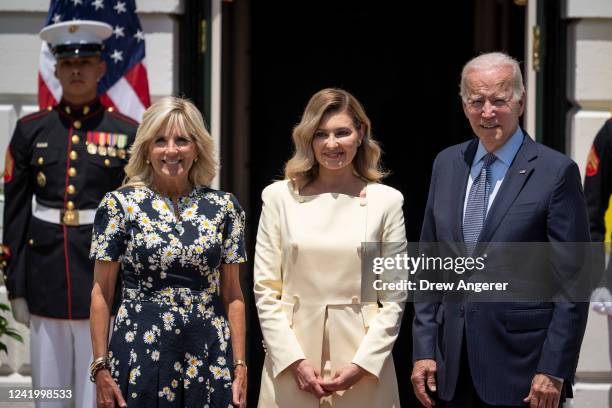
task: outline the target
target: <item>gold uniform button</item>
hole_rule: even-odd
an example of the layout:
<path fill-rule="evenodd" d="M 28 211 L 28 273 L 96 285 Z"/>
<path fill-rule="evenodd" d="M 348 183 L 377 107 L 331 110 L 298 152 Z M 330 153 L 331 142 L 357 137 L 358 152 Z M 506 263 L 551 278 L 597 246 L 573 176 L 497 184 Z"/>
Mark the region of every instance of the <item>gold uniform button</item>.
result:
<path fill-rule="evenodd" d="M 104 161 L 104 165 L 107 167 L 110 167 L 110 161 L 109 159 L 105 159 Z"/>
<path fill-rule="evenodd" d="M 80 140 L 80 137 L 77 135 L 73 135 L 72 138 L 72 144 L 78 144 Z"/>
<path fill-rule="evenodd" d="M 83 107 L 83 114 L 86 115 L 90 112 L 90 107 L 86 105 L 86 106 Z"/>
<path fill-rule="evenodd" d="M 73 122 L 73 127 L 77 129 L 80 129 L 82 124 L 81 123 L 79 120 L 77 120 Z"/>
<path fill-rule="evenodd" d="M 67 189 L 68 193 L 71 194 L 75 194 L 76 192 L 76 187 L 75 189 L 74 185 L 69 185 Z"/>
<path fill-rule="evenodd" d="M 69 106 L 65 106 L 65 111 L 67 114 L 71 114 L 71 110 Z"/>
<path fill-rule="evenodd" d="M 68 201 L 66 205 L 66 209 L 70 210 L 74 210 L 74 208 L 75 206 L 73 201 Z"/>
<path fill-rule="evenodd" d="M 38 157 L 37 161 L 38 165 L 43 165 L 44 163 L 44 158 L 42 157 Z"/>
<path fill-rule="evenodd" d="M 77 160 L 78 156 L 77 152 L 73 150 L 74 151 L 71 151 L 69 156 L 71 160 Z"/>
<path fill-rule="evenodd" d="M 72 167 L 70 167 L 68 173 L 70 177 L 75 177 L 77 175 L 77 171 L 76 168 Z"/>
<path fill-rule="evenodd" d="M 41 188 L 46 186 L 46 175 L 42 172 L 38 172 L 37 177 L 37 183 Z"/>
<path fill-rule="evenodd" d="M 34 241 L 33 239 L 29 239 L 28 243 L 31 247 L 32 246 L 34 245 Z"/>

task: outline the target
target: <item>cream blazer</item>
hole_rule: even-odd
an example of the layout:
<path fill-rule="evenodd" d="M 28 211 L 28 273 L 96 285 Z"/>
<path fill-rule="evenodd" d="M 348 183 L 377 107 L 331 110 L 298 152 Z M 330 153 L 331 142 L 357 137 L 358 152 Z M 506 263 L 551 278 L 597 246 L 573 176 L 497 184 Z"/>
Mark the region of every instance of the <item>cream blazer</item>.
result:
<path fill-rule="evenodd" d="M 258 230 L 254 266 L 254 293 L 266 349 L 266 354 L 261 383 L 259 406 L 263 408 L 278 407 L 300 408 L 325 406 L 348 407 L 399 407 L 397 383 L 391 352 L 400 327 L 403 304 L 387 302 L 361 302 L 361 242 L 406 242 L 402 207 L 404 198 L 399 191 L 385 185 L 374 183 L 367 184 L 365 198 L 329 193 L 312 196 L 300 196 L 288 181 L 280 181 L 269 186 L 262 192 L 263 206 Z M 331 370 L 353 362 L 370 373 L 347 391 L 332 394 L 331 402 L 321 402 L 311 394 L 299 389 L 288 367 L 297 360 L 306 358 L 323 372 L 322 350 L 326 329 L 328 338 Z"/>

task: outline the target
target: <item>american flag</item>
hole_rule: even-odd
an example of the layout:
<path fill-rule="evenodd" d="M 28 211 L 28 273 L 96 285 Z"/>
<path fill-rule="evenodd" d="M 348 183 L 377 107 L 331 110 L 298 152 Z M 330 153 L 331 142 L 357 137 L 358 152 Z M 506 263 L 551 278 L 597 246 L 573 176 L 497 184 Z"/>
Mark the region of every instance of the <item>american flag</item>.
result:
<path fill-rule="evenodd" d="M 51 0 L 46 25 L 77 19 L 103 21 L 113 26 L 113 34 L 105 42 L 105 50 L 102 55 L 107 64 L 107 72 L 98 85 L 98 92 L 104 105 L 115 109 L 139 122 L 145 109 L 150 105 L 150 99 L 145 61 L 145 48 L 144 35 L 136 11 L 135 0 Z M 47 43 L 43 42 L 41 49 L 40 63 L 38 81 L 39 85 L 38 98 L 40 108 L 44 109 L 59 102 L 63 93 L 58 80 L 54 76 L 55 59 Z"/>

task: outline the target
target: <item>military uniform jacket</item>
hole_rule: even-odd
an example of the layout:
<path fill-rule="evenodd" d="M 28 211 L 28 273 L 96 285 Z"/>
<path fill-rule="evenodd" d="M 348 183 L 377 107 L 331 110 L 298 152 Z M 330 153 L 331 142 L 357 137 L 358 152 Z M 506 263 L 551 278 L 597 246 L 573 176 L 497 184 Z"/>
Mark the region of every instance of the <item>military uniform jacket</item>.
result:
<path fill-rule="evenodd" d="M 606 229 L 604 217 L 609 205 L 610 196 L 612 195 L 612 118 L 604 123 L 598 132 L 593 142 L 587 161 L 587 165 L 585 174 L 584 191 L 586 198 L 589 218 L 591 238 L 593 242 L 603 242 L 605 237 Z M 609 263 L 602 285 L 612 289 L 612 263 Z"/>
<path fill-rule="evenodd" d="M 106 192 L 114 190 L 121 184 L 124 177 L 123 167 L 127 163 L 126 152 L 134 140 L 137 123 L 103 105 L 97 100 L 76 110 L 63 101 L 54 108 L 29 115 L 18 121 L 6 155 L 3 243 L 10 248 L 11 256 L 5 277 L 10 299 L 25 297 L 32 314 L 48 317 L 66 319 L 89 318 L 94 263 L 88 257 L 93 224 L 84 222 L 68 223 L 65 218 L 67 210 L 95 210 Z M 32 214 L 33 198 L 39 205 L 63 211 L 55 222 L 44 221 Z"/>

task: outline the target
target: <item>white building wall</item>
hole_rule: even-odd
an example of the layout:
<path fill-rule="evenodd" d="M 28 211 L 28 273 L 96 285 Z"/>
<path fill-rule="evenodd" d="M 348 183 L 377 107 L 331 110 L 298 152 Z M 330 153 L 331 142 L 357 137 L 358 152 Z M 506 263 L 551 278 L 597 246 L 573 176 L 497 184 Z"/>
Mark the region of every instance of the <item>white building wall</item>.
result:
<path fill-rule="evenodd" d="M 41 43 L 38 34 L 44 23 L 49 5 L 49 0 L 1 0 L 0 5 L 0 54 L 2 58 L 0 65 L 0 169 L 4 169 L 4 153 L 18 118 L 38 110 L 37 105 L 37 76 Z M 138 12 L 145 36 L 146 46 L 146 61 L 151 95 L 153 100 L 174 93 L 178 88 L 178 16 L 184 13 L 184 0 L 136 0 Z M 9 348 L 8 354 L 0 353 L 0 384 L 29 384 L 29 369 L 28 331 L 26 327 L 16 323 L 8 316 L 12 325 L 18 327 L 25 338 L 24 344 L 3 338 Z M 7 302 L 5 286 L 0 286 L 0 302 Z M 0 198 L 0 211 L 3 204 Z"/>
<path fill-rule="evenodd" d="M 568 153 L 578 164 L 584 178 L 587 156 L 596 133 L 607 119 L 611 116 L 612 102 L 612 0 L 565 0 L 565 16 L 570 22 L 568 37 L 568 98 L 574 102 L 576 108 L 568 114 Z M 612 377 L 608 339 L 608 318 L 591 311 L 579 360 L 575 397 L 570 406 L 578 408 L 598 408 L 609 407 L 612 396 Z"/>

